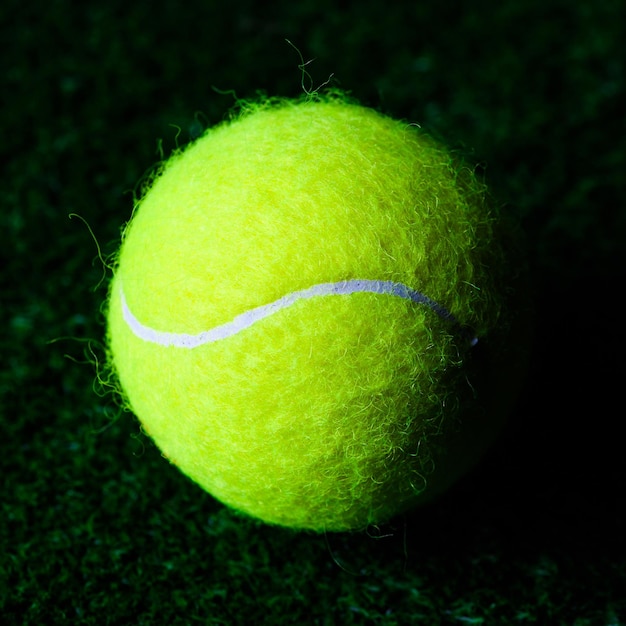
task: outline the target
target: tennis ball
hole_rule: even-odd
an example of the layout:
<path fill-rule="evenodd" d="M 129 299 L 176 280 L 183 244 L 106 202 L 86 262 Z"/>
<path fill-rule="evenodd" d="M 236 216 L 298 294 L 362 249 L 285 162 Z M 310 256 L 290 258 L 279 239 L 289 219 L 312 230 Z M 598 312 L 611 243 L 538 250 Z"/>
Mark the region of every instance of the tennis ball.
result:
<path fill-rule="evenodd" d="M 240 512 L 271 524 L 317 531 L 344 531 L 380 523 L 448 488 L 480 456 L 497 431 L 504 403 L 491 401 L 505 386 L 482 390 L 484 353 L 491 344 L 498 354 L 512 342 L 506 292 L 513 288 L 497 214 L 489 204 L 483 184 L 447 151 L 413 125 L 390 118 L 336 94 L 296 100 L 269 100 L 253 103 L 170 158 L 147 186 L 124 233 L 110 289 L 107 312 L 109 359 L 127 403 L 166 458 L 217 499 Z M 506 358 L 496 359 L 496 371 L 506 370 Z"/>

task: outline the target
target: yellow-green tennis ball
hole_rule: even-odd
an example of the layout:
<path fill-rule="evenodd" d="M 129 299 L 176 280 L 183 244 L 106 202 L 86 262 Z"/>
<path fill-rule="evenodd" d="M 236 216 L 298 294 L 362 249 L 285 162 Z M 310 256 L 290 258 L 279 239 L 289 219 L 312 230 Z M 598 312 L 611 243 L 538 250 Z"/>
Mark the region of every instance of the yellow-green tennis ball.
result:
<path fill-rule="evenodd" d="M 385 520 L 446 488 L 477 458 L 491 438 L 494 411 L 480 386 L 482 374 L 473 374 L 482 345 L 504 346 L 510 341 L 504 295 L 510 285 L 495 213 L 489 208 L 483 186 L 445 150 L 412 126 L 336 97 L 250 104 L 241 115 L 212 129 L 167 162 L 138 203 L 122 242 L 108 304 L 108 342 L 111 362 L 128 404 L 166 457 L 213 496 L 234 509 L 273 524 L 318 531 L 356 529 Z"/>

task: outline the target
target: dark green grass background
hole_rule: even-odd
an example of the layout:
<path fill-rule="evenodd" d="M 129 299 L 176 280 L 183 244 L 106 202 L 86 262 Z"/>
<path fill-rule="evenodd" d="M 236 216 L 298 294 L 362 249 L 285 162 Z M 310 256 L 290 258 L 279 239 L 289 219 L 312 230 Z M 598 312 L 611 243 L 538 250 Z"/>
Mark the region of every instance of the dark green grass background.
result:
<path fill-rule="evenodd" d="M 332 2 L 325 0 L 151 2 L 111 0 L 96 2 L 5 0 L 0 9 L 0 168 L 0 468 L 0 624 L 209 624 L 435 625 L 440 624 L 557 624 L 614 626 L 626 623 L 626 584 L 624 504 L 624 307 L 626 227 L 624 49 L 626 14 L 623 1 L 504 0 L 500 2 Z M 111 254 L 131 210 L 133 189 L 153 162 L 223 118 L 236 97 L 301 94 L 300 58 L 286 38 L 301 50 L 314 88 L 328 80 L 387 113 L 418 122 L 483 165 L 496 195 L 525 218 L 538 314 L 536 343 L 529 375 L 508 434 L 478 468 L 444 498 L 425 509 L 369 533 L 316 536 L 261 526 L 234 516 L 167 464 L 128 413 L 120 413 L 112 397 L 96 394 L 94 359 L 102 359 L 104 272 L 93 240 L 77 213 L 89 224 L 105 255 Z"/>

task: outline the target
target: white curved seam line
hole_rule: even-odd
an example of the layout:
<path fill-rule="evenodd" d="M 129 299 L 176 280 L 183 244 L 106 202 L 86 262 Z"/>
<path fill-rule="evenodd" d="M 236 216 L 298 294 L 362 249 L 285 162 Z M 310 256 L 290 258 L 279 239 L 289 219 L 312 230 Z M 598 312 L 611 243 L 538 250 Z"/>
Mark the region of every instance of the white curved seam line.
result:
<path fill-rule="evenodd" d="M 349 295 L 356 293 L 373 293 L 398 297 L 426 305 L 441 317 L 456 325 L 457 321 L 449 311 L 423 294 L 401 283 L 363 279 L 356 279 L 330 283 L 322 283 L 303 290 L 296 291 L 286 295 L 271 303 L 253 308 L 237 316 L 233 320 L 197 334 L 175 333 L 156 330 L 141 323 L 129 308 L 123 291 L 120 285 L 120 295 L 123 318 L 133 333 L 142 340 L 160 345 L 191 349 L 231 337 L 260 321 L 300 301 L 316 297 Z"/>

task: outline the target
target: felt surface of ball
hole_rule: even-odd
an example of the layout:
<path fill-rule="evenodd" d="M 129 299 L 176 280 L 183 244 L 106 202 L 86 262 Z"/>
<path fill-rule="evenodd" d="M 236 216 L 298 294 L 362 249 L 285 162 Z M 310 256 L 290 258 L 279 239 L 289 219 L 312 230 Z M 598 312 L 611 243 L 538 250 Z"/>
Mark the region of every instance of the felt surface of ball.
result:
<path fill-rule="evenodd" d="M 109 358 L 126 402 L 164 455 L 190 478 L 227 506 L 268 523 L 316 531 L 360 529 L 383 521 L 449 487 L 483 451 L 497 429 L 502 410 L 476 402 L 484 397 L 473 363 L 484 346 L 507 344 L 509 331 L 504 293 L 510 286 L 497 220 L 475 175 L 416 127 L 337 97 L 260 102 L 214 128 L 168 160 L 139 199 L 123 237 L 110 290 L 107 313 Z"/>

